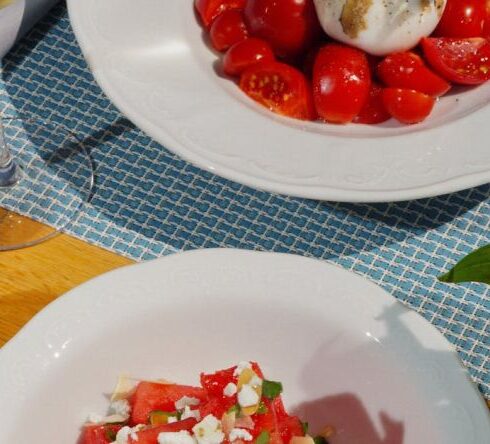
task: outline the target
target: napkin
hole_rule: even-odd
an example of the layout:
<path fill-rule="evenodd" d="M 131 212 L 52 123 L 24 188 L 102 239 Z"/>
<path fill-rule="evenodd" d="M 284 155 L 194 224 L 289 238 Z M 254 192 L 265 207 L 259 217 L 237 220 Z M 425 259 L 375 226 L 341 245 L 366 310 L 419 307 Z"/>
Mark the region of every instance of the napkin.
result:
<path fill-rule="evenodd" d="M 16 41 L 24 35 L 58 0 L 0 0 L 0 59 L 9 51 Z"/>

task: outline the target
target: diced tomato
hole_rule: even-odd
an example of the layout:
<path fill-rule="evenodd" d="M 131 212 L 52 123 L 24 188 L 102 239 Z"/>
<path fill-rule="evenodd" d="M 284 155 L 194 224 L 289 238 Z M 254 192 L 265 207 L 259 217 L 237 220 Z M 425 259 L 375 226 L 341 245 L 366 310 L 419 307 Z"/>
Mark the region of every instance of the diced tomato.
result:
<path fill-rule="evenodd" d="M 240 81 L 240 88 L 252 99 L 274 112 L 286 116 L 303 120 L 313 120 L 315 116 L 310 86 L 303 73 L 289 65 L 273 61 L 271 62 L 262 62 L 246 70 L 242 75 Z"/>
<path fill-rule="evenodd" d="M 357 49 L 338 44 L 327 44 L 319 51 L 314 65 L 313 76 L 313 93 L 315 108 L 320 118 L 326 121 L 334 123 L 349 123 L 358 115 L 368 98 L 371 82 L 370 68 L 365 53 Z"/>
<path fill-rule="evenodd" d="M 245 19 L 251 35 L 266 40 L 272 47 L 276 55 L 281 58 L 291 59 L 306 52 L 309 48 L 322 33 L 315 9 L 313 0 L 248 0 L 245 9 Z"/>
<path fill-rule="evenodd" d="M 483 35 L 483 27 L 486 16 L 486 9 L 485 0 L 448 0 L 442 17 L 434 33 L 436 36 L 456 38 L 464 38 L 479 37 Z"/>
<path fill-rule="evenodd" d="M 231 382 L 236 383 L 238 379 L 238 376 L 234 376 L 234 373 L 237 366 L 234 366 L 229 368 L 216 371 L 216 372 L 211 374 L 201 373 L 200 377 L 200 381 L 202 386 L 207 392 L 210 397 L 219 397 L 223 396 L 223 391 L 227 384 Z M 261 369 L 256 362 L 251 362 L 252 369 L 260 378 L 264 377 Z"/>
<path fill-rule="evenodd" d="M 416 91 L 412 90 L 393 88 L 385 88 L 382 93 L 383 101 L 386 108 L 390 115 L 402 123 L 409 124 L 414 124 L 423 121 L 431 112 L 435 103 L 435 99 L 432 97 Z"/>
<path fill-rule="evenodd" d="M 268 43 L 260 39 L 254 38 L 248 38 L 232 46 L 227 52 L 223 61 L 223 69 L 226 74 L 232 76 L 238 76 L 244 71 L 254 65 L 262 61 L 274 61 L 274 54 Z"/>
<path fill-rule="evenodd" d="M 181 385 L 156 383 L 143 381 L 138 384 L 134 393 L 131 398 L 130 403 L 132 408 L 130 422 L 132 425 L 141 424 L 147 424 L 149 419 L 149 413 L 154 410 L 171 411 L 175 411 L 175 402 L 185 396 L 196 398 L 202 401 L 208 398 L 205 390 L 199 387 L 194 387 Z"/>
<path fill-rule="evenodd" d="M 136 433 L 137 439 L 130 438 L 128 444 L 157 444 L 158 435 L 163 432 L 176 432 L 185 430 L 190 431 L 194 426 L 198 422 L 193 418 L 189 418 L 184 420 L 168 424 L 158 426 L 141 431 Z"/>
<path fill-rule="evenodd" d="M 78 444 L 106 444 L 111 443 L 115 441 L 115 437 L 118 431 L 123 426 L 119 425 L 85 425 L 82 430 L 81 435 L 78 441 Z"/>
<path fill-rule="evenodd" d="M 363 124 L 378 124 L 386 121 L 391 118 L 384 105 L 382 95 L 383 88 L 374 83 L 371 86 L 370 92 L 368 98 L 360 112 L 354 119 L 353 122 Z"/>
<path fill-rule="evenodd" d="M 490 42 L 486 39 L 482 38 L 462 39 L 440 38 L 425 38 L 421 42 L 425 57 L 434 70 L 447 80 L 461 84 L 474 85 L 483 83 L 490 79 Z"/>
<path fill-rule="evenodd" d="M 402 52 L 389 55 L 378 65 L 377 71 L 380 78 L 387 86 L 392 87 L 408 89 L 412 89 L 432 96 L 440 96 L 446 93 L 450 88 L 450 84 L 427 67 L 420 56 L 412 52 Z"/>
<path fill-rule="evenodd" d="M 226 10 L 235 9 L 241 9 L 245 6 L 246 0 L 195 0 L 195 7 L 202 21 L 206 28 L 208 28 L 216 17 L 221 13 Z"/>
<path fill-rule="evenodd" d="M 228 397 L 222 396 L 220 397 L 215 397 L 211 398 L 200 406 L 199 407 L 200 416 L 203 418 L 208 415 L 211 414 L 220 419 L 224 413 L 225 413 L 233 406 L 237 403 L 236 396 Z"/>
<path fill-rule="evenodd" d="M 248 34 L 246 26 L 243 20 L 242 12 L 238 10 L 227 10 L 220 14 L 213 22 L 210 29 L 210 37 L 213 47 L 218 51 L 224 52 L 233 45 L 247 38 L 247 34 Z"/>
<path fill-rule="evenodd" d="M 267 414 L 258 414 L 253 416 L 255 424 L 253 432 L 253 436 L 256 437 L 264 430 L 268 431 L 270 434 L 277 433 L 280 438 L 285 444 L 289 443 L 290 439 L 294 436 L 304 436 L 303 428 L 299 419 L 294 416 L 284 415 L 282 416 L 276 415 L 270 410 Z"/>

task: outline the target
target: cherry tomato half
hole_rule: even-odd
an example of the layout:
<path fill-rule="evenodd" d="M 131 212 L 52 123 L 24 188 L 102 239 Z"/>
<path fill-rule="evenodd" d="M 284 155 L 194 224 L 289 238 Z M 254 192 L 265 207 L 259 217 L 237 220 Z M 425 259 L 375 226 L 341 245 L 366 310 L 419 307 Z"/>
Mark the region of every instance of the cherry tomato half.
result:
<path fill-rule="evenodd" d="M 483 83 L 490 79 L 490 42 L 482 38 L 462 39 L 440 38 L 425 38 L 421 41 L 425 57 L 434 70 L 447 80 L 461 84 L 474 85 Z"/>
<path fill-rule="evenodd" d="M 227 52 L 223 60 L 223 69 L 226 74 L 232 76 L 239 76 L 244 71 L 250 67 L 262 61 L 274 61 L 274 54 L 268 43 L 260 39 L 254 38 L 248 38 L 232 46 Z"/>
<path fill-rule="evenodd" d="M 483 35 L 483 28 L 486 16 L 486 9 L 485 0 L 448 0 L 442 17 L 435 31 L 434 35 L 443 37 L 460 38 L 464 38 L 479 37 Z"/>
<path fill-rule="evenodd" d="M 433 96 L 440 96 L 446 93 L 451 87 L 449 83 L 434 73 L 428 68 L 420 57 L 412 52 L 402 52 L 389 55 L 378 65 L 377 72 L 379 77 L 387 86 L 399 88 L 411 89 Z"/>
<path fill-rule="evenodd" d="M 389 114 L 400 122 L 406 124 L 414 124 L 423 121 L 431 112 L 435 103 L 435 99 L 428 95 L 412 90 L 396 88 L 387 88 L 383 90 L 382 95 L 384 105 Z"/>
<path fill-rule="evenodd" d="M 386 109 L 382 97 L 383 88 L 375 83 L 372 83 L 367 101 L 366 101 L 359 114 L 352 120 L 356 123 L 367 124 L 378 124 L 389 120 L 391 116 Z"/>
<path fill-rule="evenodd" d="M 246 0 L 195 0 L 195 7 L 202 21 L 206 28 L 208 28 L 216 17 L 221 13 L 226 10 L 233 9 L 241 9 L 245 6 Z"/>
<path fill-rule="evenodd" d="M 246 26 L 243 20 L 242 12 L 238 10 L 228 10 L 221 13 L 213 22 L 210 29 L 210 37 L 213 47 L 217 50 L 222 52 L 225 51 L 233 45 L 245 39 L 248 33 Z"/>
<path fill-rule="evenodd" d="M 286 64 L 273 61 L 271 62 L 262 62 L 247 69 L 242 75 L 240 81 L 240 88 L 251 98 L 276 113 L 287 116 L 303 120 L 311 120 L 315 117 L 311 94 L 311 89 L 304 75 L 298 70 Z"/>
<path fill-rule="evenodd" d="M 276 55 L 281 58 L 291 59 L 303 54 L 321 33 L 321 29 L 312 0 L 248 0 L 245 9 L 245 19 L 251 35 L 266 40 L 272 47 Z"/>
<path fill-rule="evenodd" d="M 326 121 L 336 123 L 349 123 L 358 115 L 365 103 L 369 93 L 371 82 L 370 68 L 365 53 L 354 48 L 338 44 L 327 44 L 318 52 L 313 71 L 313 95 L 316 110 L 320 118 Z"/>

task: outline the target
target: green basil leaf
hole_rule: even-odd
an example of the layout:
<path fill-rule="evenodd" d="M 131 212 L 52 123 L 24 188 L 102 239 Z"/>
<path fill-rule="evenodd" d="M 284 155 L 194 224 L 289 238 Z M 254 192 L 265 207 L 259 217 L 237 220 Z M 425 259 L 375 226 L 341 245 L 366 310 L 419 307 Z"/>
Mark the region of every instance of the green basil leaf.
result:
<path fill-rule="evenodd" d="M 280 395 L 281 394 L 283 390 L 282 383 L 280 382 L 275 381 L 263 380 L 262 387 L 262 395 L 267 398 L 269 399 L 273 399 Z"/>
<path fill-rule="evenodd" d="M 233 412 L 237 414 L 237 416 L 240 412 L 240 406 L 237 404 L 236 404 L 232 406 L 227 410 L 227 413 L 233 413 Z"/>
<path fill-rule="evenodd" d="M 302 430 L 305 435 L 308 433 L 309 427 L 309 423 L 307 422 L 300 421 L 301 423 Z"/>
<path fill-rule="evenodd" d="M 270 435 L 268 431 L 266 430 L 265 430 L 261 432 L 256 439 L 255 444 L 268 444 L 270 439 Z"/>
<path fill-rule="evenodd" d="M 267 407 L 263 401 L 262 400 L 259 404 L 257 411 L 257 414 L 264 414 L 268 412 L 268 408 Z"/>
<path fill-rule="evenodd" d="M 439 281 L 447 283 L 476 282 L 480 282 L 490 284 L 490 245 L 487 245 L 471 253 L 458 262 L 449 272 L 439 277 Z"/>

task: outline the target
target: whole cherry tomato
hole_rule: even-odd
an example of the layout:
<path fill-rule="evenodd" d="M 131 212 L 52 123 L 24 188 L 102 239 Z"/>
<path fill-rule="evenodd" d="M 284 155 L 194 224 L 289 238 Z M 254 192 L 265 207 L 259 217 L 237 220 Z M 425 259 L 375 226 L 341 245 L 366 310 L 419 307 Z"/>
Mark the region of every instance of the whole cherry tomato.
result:
<path fill-rule="evenodd" d="M 248 0 L 245 7 L 245 19 L 251 35 L 266 40 L 272 47 L 276 55 L 281 58 L 291 59 L 304 54 L 321 33 L 321 29 L 312 0 Z"/>
<path fill-rule="evenodd" d="M 245 6 L 246 0 L 195 0 L 194 4 L 197 11 L 202 21 L 206 28 L 208 28 L 216 17 L 221 13 L 226 10 L 233 9 L 241 9 Z"/>
<path fill-rule="evenodd" d="M 374 83 L 372 83 L 367 101 L 366 101 L 359 114 L 352 120 L 356 123 L 369 124 L 378 124 L 389 120 L 391 116 L 386 109 L 384 104 L 382 95 L 383 89 L 382 87 Z"/>
<path fill-rule="evenodd" d="M 311 88 L 302 72 L 287 64 L 281 63 L 274 61 L 262 62 L 251 67 L 242 74 L 240 81 L 240 88 L 252 99 L 276 113 L 287 116 L 303 120 L 312 120 L 315 116 L 311 95 Z"/>
<path fill-rule="evenodd" d="M 378 76 L 387 86 L 399 88 L 411 89 L 433 96 L 440 96 L 446 93 L 450 88 L 450 84 L 442 78 L 430 70 L 419 56 L 412 52 L 402 52 L 389 55 L 378 65 L 377 70 Z"/>
<path fill-rule="evenodd" d="M 481 38 L 462 39 L 442 38 L 424 38 L 421 42 L 425 57 L 434 70 L 447 80 L 461 84 L 474 85 L 483 83 L 490 79 L 490 43 L 487 39 Z"/>
<path fill-rule="evenodd" d="M 486 16 L 486 7 L 485 0 L 447 0 L 446 8 L 440 21 L 435 31 L 434 35 L 443 37 L 462 38 L 479 37 L 483 35 L 483 29 Z"/>
<path fill-rule="evenodd" d="M 387 88 L 383 90 L 382 95 L 384 105 L 389 114 L 400 122 L 406 124 L 413 124 L 421 122 L 427 118 L 431 112 L 435 103 L 435 99 L 428 95 L 412 90 L 396 88 Z"/>
<path fill-rule="evenodd" d="M 326 44 L 318 53 L 313 70 L 313 95 L 316 110 L 320 118 L 326 121 L 336 123 L 347 123 L 352 121 L 359 113 L 367 100 L 371 84 L 371 75 L 368 61 L 365 53 L 355 48 L 339 44 Z"/>
<path fill-rule="evenodd" d="M 260 39 L 254 38 L 248 38 L 232 46 L 225 55 L 223 62 L 223 69 L 226 74 L 232 76 L 239 76 L 243 71 L 260 62 L 269 61 L 274 61 L 274 54 L 268 43 Z"/>
<path fill-rule="evenodd" d="M 217 50 L 222 52 L 225 51 L 233 45 L 247 38 L 247 34 L 248 34 L 246 26 L 243 20 L 242 12 L 238 10 L 226 10 L 216 17 L 211 26 L 210 31 L 210 37 L 213 47 Z"/>

